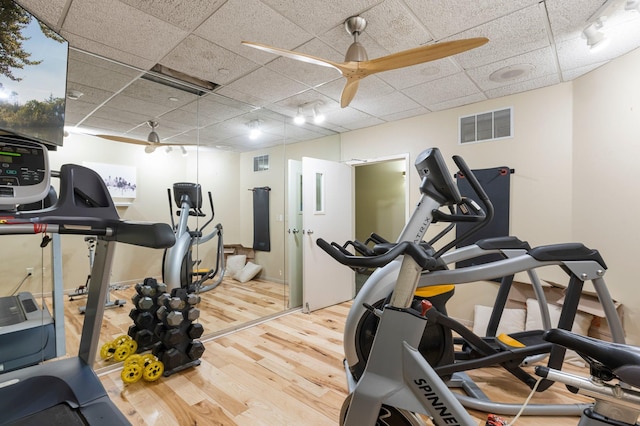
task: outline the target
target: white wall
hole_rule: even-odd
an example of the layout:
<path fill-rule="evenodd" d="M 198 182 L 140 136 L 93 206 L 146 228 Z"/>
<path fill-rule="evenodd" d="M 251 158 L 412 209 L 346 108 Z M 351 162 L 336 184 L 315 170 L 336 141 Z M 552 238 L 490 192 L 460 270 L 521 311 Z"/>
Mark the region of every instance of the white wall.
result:
<path fill-rule="evenodd" d="M 213 195 L 216 212 L 214 224 L 220 222 L 224 224 L 225 242 L 240 242 L 240 220 L 237 208 L 239 201 L 239 185 L 238 168 L 240 155 L 236 153 L 208 149 L 190 150 L 187 158 L 175 151 L 169 154 L 161 150 L 147 155 L 140 146 L 109 141 L 85 135 L 72 134 L 64 140 L 64 146 L 50 153 L 52 169 L 58 170 L 62 164 L 73 163 L 82 165 L 84 161 L 131 166 L 137 169 L 137 195 L 129 207 L 118 207 L 118 213 L 123 219 L 170 223 L 167 190 L 176 181 L 199 181 L 205 193 L 210 190 Z M 0 287 L 0 294 L 6 294 L 13 289 L 24 275 L 27 267 L 34 267 L 34 276 L 26 281 L 21 289 L 37 293 L 50 291 L 50 246 L 41 251 L 39 247 L 41 236 L 9 236 L 3 238 L 3 245 L 12 249 L 3 251 L 6 260 L 0 268 L 5 281 Z M 161 276 L 161 264 L 163 251 L 119 244 L 116 249 L 111 283 L 136 282 L 148 276 Z M 88 250 L 82 236 L 62 235 L 63 272 L 65 289 L 72 289 L 84 284 L 89 271 Z M 215 241 L 201 246 L 200 258 L 214 262 Z M 204 209 L 209 218 L 209 207 L 205 203 Z M 191 219 L 192 227 L 198 226 L 196 220 Z M 53 178 L 52 182 L 57 188 L 57 180 Z"/>
<path fill-rule="evenodd" d="M 573 209 L 572 234 L 575 239 L 599 250 L 607 263 L 608 269 L 605 279 L 614 298 L 623 303 L 625 312 L 624 324 L 629 342 L 638 345 L 640 341 L 640 295 L 635 268 L 640 248 L 635 238 L 640 237 L 640 221 L 638 215 L 640 201 L 638 197 L 640 144 L 640 51 L 639 49 L 576 80 L 574 86 L 573 188 Z"/>
<path fill-rule="evenodd" d="M 419 152 L 431 147 L 440 148 L 452 172 L 456 169 L 451 159 L 453 155 L 461 155 L 472 169 L 506 166 L 516 170 L 511 177 L 511 216 L 510 233 L 530 242 L 531 246 L 570 241 L 572 221 L 571 201 L 572 181 L 572 84 L 563 84 L 539 90 L 488 101 L 342 134 L 342 160 L 357 158 L 362 159 L 409 153 L 412 166 Z M 457 143 L 458 131 L 458 117 L 510 106 L 514 107 L 514 138 L 462 146 Z M 457 294 L 449 305 L 450 312 L 454 317 L 471 320 L 474 304 L 492 305 L 495 292 L 495 284 L 476 284 L 457 288 Z M 419 178 L 413 167 L 408 173 L 411 192 L 411 210 L 419 199 Z M 541 273 L 547 279 L 565 281 L 565 275 L 555 270 L 546 270 Z M 445 225 L 436 223 L 431 230 L 437 232 Z M 527 280 L 524 275 L 517 279 Z"/>

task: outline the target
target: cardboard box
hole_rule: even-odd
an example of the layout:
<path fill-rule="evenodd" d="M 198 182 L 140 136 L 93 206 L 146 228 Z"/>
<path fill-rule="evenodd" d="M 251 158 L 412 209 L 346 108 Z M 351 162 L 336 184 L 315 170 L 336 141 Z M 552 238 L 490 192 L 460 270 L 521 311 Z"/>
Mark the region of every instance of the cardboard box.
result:
<path fill-rule="evenodd" d="M 592 315 L 594 317 L 591 324 L 588 335 L 602 340 L 611 341 L 612 338 L 604 312 L 597 295 L 595 292 L 583 289 L 578 308 L 579 311 Z M 507 307 L 512 308 L 526 308 L 526 300 L 530 298 L 535 299 L 535 293 L 531 284 L 514 281 L 509 296 Z M 564 302 L 566 287 L 560 284 L 549 281 L 543 280 L 542 283 L 543 290 L 548 303 L 562 306 Z M 613 300 L 615 308 L 624 330 L 623 315 L 623 306 L 620 302 Z"/>

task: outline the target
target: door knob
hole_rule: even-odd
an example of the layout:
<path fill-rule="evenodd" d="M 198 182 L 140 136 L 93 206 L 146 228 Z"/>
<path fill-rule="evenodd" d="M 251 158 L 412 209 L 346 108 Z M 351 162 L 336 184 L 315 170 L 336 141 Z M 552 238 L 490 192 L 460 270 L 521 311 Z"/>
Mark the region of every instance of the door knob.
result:
<path fill-rule="evenodd" d="M 298 230 L 294 228 L 295 229 L 288 229 L 288 231 L 287 232 L 291 234 L 291 233 L 296 234 L 300 231 Z"/>
<path fill-rule="evenodd" d="M 314 233 L 314 231 L 310 229 L 309 229 L 306 231 L 307 235 L 310 235 Z M 304 234 L 304 229 L 303 232 Z"/>

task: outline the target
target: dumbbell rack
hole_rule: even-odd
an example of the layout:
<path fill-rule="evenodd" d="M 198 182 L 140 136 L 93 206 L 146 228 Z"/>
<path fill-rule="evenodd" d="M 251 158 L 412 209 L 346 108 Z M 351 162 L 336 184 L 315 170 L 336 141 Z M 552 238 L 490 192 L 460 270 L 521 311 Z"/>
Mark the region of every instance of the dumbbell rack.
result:
<path fill-rule="evenodd" d="M 200 312 L 196 306 L 200 301 L 200 295 L 183 288 L 175 288 L 168 294 L 166 284 L 157 282 L 154 278 L 146 278 L 143 283 L 136 285 L 136 294 L 132 299 L 135 308 L 131 310 L 130 317 L 134 320 L 134 324 L 129 328 L 128 334 L 138 343 L 138 353 L 151 349 L 153 354 L 164 364 L 164 377 L 184 369 L 201 364 L 200 359 L 205 349 L 201 341 L 197 340 L 204 332 L 202 324 L 193 322 L 199 318 Z"/>

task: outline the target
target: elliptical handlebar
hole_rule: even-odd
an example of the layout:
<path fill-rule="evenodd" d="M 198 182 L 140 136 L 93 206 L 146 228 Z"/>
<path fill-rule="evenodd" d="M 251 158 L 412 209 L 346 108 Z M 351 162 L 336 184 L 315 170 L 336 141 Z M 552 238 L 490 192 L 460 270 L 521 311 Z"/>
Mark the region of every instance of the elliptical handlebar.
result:
<path fill-rule="evenodd" d="M 459 169 L 458 176 L 467 179 L 472 189 L 485 207 L 485 211 L 472 200 L 465 198 L 462 205 L 472 206 L 476 213 L 469 215 L 461 215 L 455 214 L 447 215 L 438 210 L 434 211 L 434 217 L 441 221 L 443 216 L 452 219 L 445 221 L 458 222 L 475 222 L 475 225 L 459 236 L 441 248 L 436 252 L 435 257 L 439 257 L 460 242 L 490 223 L 494 216 L 494 207 L 486 192 L 477 179 L 462 157 L 456 155 L 452 157 Z M 477 221 L 473 220 L 477 217 Z"/>
<path fill-rule="evenodd" d="M 339 249 L 335 244 L 331 244 L 319 237 L 316 242 L 319 247 L 337 261 L 342 264 L 350 267 L 361 268 L 372 268 L 383 267 L 401 255 L 410 255 L 422 269 L 433 269 L 438 265 L 438 261 L 435 257 L 428 255 L 426 251 L 417 243 L 405 241 L 398 243 L 384 253 L 376 256 L 358 256 L 345 254 L 343 250 Z"/>

